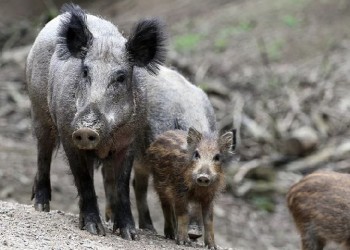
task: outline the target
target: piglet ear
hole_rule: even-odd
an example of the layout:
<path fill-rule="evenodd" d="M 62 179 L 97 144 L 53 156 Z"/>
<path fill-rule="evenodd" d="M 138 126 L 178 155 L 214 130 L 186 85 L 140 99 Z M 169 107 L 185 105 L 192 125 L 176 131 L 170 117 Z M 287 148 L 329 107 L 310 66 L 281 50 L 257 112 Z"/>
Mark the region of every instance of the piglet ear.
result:
<path fill-rule="evenodd" d="M 225 153 L 230 153 L 234 151 L 236 147 L 236 130 L 234 129 L 233 131 L 227 132 L 220 137 L 219 140 L 219 144 L 220 152 Z"/>
<path fill-rule="evenodd" d="M 194 148 L 198 145 L 202 138 L 202 134 L 194 128 L 192 127 L 190 127 L 188 132 L 187 139 L 187 143 L 189 148 Z"/>
<path fill-rule="evenodd" d="M 157 74 L 160 65 L 161 65 L 165 62 L 166 54 L 166 43 L 167 37 L 164 31 L 164 25 L 159 20 L 155 19 L 150 19 L 144 20 L 138 22 L 134 28 L 126 44 L 126 48 L 129 55 L 130 61 L 135 65 L 141 67 L 145 67 L 147 71 L 153 74 Z"/>
<path fill-rule="evenodd" d="M 93 37 L 87 26 L 87 17 L 85 12 L 78 5 L 72 4 L 64 4 L 61 9 L 61 13 L 69 13 L 63 16 L 59 29 L 58 34 L 59 56 L 60 58 L 65 59 L 69 58 L 71 56 L 78 58 L 84 58 L 88 50 L 92 43 Z"/>

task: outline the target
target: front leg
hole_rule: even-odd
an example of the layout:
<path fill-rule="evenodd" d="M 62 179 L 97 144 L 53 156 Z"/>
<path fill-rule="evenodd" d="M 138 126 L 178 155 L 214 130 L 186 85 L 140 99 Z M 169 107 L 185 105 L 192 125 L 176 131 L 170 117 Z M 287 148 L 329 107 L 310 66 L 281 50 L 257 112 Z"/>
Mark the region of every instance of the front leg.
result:
<path fill-rule="evenodd" d="M 79 219 L 79 225 L 80 229 L 84 229 L 92 234 L 99 235 L 105 235 L 105 230 L 103 226 L 100 218 L 96 195 L 94 187 L 93 178 L 93 159 L 89 158 L 84 152 L 80 152 L 75 150 L 64 144 L 64 148 L 69 162 L 70 168 L 74 177 L 76 187 L 77 187 L 79 198 L 79 206 L 80 210 Z"/>
<path fill-rule="evenodd" d="M 36 211 L 42 211 L 49 212 L 50 210 L 51 191 L 50 172 L 51 161 L 52 157 L 52 153 L 56 145 L 56 131 L 49 126 L 40 122 L 40 120 L 35 120 L 35 114 L 33 113 L 34 120 L 33 124 L 35 135 L 37 138 L 37 147 L 38 151 L 37 166 L 38 166 L 32 190 L 32 197 L 35 201 L 34 206 Z"/>
<path fill-rule="evenodd" d="M 205 232 L 204 241 L 205 245 L 210 249 L 217 249 L 217 247 L 215 244 L 214 236 L 213 223 L 213 202 L 211 202 L 207 204 L 202 204 L 202 213 L 204 225 Z"/>
<path fill-rule="evenodd" d="M 134 219 L 133 218 L 130 205 L 130 190 L 129 188 L 130 178 L 134 157 L 133 152 L 128 152 L 124 158 L 122 162 L 117 184 L 117 198 L 116 205 L 114 213 L 115 217 L 114 222 L 113 231 L 120 230 L 121 237 L 128 240 L 134 240 L 138 239 L 138 236 L 135 227 Z"/>
<path fill-rule="evenodd" d="M 190 239 L 195 241 L 198 238 L 202 236 L 202 211 L 201 206 L 199 203 L 195 202 L 191 202 L 189 205 L 189 212 L 190 220 L 188 228 L 188 234 L 190 238 Z"/>
<path fill-rule="evenodd" d="M 176 243 L 180 245 L 191 245 L 191 242 L 188 236 L 189 215 L 188 212 L 188 204 L 187 200 L 183 197 L 179 198 L 178 196 L 177 198 L 174 205 L 175 209 L 175 214 L 177 222 L 177 232 Z"/>

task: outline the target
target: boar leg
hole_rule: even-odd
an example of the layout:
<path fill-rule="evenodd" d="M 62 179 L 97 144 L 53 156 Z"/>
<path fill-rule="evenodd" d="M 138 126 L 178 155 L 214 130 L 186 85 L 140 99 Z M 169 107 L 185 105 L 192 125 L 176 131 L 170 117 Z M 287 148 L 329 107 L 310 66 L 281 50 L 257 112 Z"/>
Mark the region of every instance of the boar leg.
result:
<path fill-rule="evenodd" d="M 128 240 L 134 240 L 139 239 L 135 227 L 135 225 L 131 210 L 130 203 L 130 191 L 129 187 L 130 179 L 134 157 L 133 153 L 128 152 L 125 157 L 120 157 L 123 159 L 121 165 L 116 167 L 121 171 L 118 173 L 117 190 L 117 197 L 114 223 L 113 227 L 113 231 L 120 230 L 121 237 Z"/>
<path fill-rule="evenodd" d="M 323 250 L 325 245 L 325 241 L 321 239 L 314 236 L 308 237 L 311 235 L 304 235 L 301 240 L 302 246 L 302 250 Z"/>
<path fill-rule="evenodd" d="M 195 240 L 200 237 L 202 236 L 202 211 L 201 206 L 200 204 L 196 202 L 193 202 L 189 204 L 189 210 L 190 220 L 188 228 L 188 233 L 189 237 L 191 240 Z"/>
<path fill-rule="evenodd" d="M 93 167 L 94 161 L 85 154 L 80 154 L 71 148 L 67 145 L 63 144 L 64 149 L 66 153 L 78 192 L 79 198 L 79 206 L 80 210 L 79 219 L 79 225 L 80 229 L 85 229 L 92 234 L 105 235 L 105 230 L 103 226 L 100 218 L 99 211 L 97 203 L 97 199 L 94 187 L 93 176 Z"/>
<path fill-rule="evenodd" d="M 47 126 L 40 126 L 38 121 L 34 123 L 34 131 L 37 138 L 37 147 L 38 151 L 37 166 L 37 171 L 34 182 L 32 190 L 32 199 L 35 198 L 35 205 L 34 203 L 35 210 L 49 212 L 50 208 L 49 202 L 51 199 L 50 169 L 52 153 L 56 145 L 55 134 L 51 126 L 48 130 Z"/>
<path fill-rule="evenodd" d="M 175 239 L 175 231 L 176 225 L 173 208 L 171 203 L 166 199 L 161 196 L 160 197 L 161 205 L 163 213 L 164 219 L 164 232 L 165 238 L 174 239 Z"/>
<path fill-rule="evenodd" d="M 146 229 L 147 229 L 155 233 L 156 233 L 156 231 L 153 225 L 148 206 L 147 199 L 148 184 L 149 176 L 149 171 L 147 167 L 140 162 L 135 160 L 134 165 L 134 179 L 133 184 L 138 212 L 139 218 L 139 228 Z"/>
<path fill-rule="evenodd" d="M 208 204 L 205 204 L 207 203 L 202 204 L 202 213 L 204 225 L 205 234 L 204 238 L 204 242 L 206 246 L 210 249 L 217 249 L 214 239 L 213 220 L 213 204 L 212 202 Z"/>
<path fill-rule="evenodd" d="M 116 193 L 117 185 L 117 175 L 116 170 L 113 164 L 113 162 L 109 161 L 107 162 L 103 162 L 102 171 L 103 181 L 105 193 L 106 200 L 105 213 L 105 217 L 106 221 L 111 221 L 113 222 L 115 218 L 115 214 L 113 213 L 116 211 L 117 191 Z"/>
<path fill-rule="evenodd" d="M 191 245 L 191 241 L 188 237 L 188 227 L 189 223 L 188 206 L 188 202 L 187 202 L 183 199 L 179 199 L 177 198 L 174 205 L 177 223 L 177 232 L 176 243 L 180 245 Z"/>

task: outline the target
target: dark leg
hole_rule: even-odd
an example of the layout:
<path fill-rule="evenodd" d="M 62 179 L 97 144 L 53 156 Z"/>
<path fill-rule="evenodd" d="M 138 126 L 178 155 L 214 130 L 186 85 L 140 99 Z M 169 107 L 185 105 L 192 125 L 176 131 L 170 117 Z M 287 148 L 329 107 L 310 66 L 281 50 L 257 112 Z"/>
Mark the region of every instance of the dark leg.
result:
<path fill-rule="evenodd" d="M 114 222 L 115 216 L 114 212 L 116 211 L 117 195 L 116 188 L 117 190 L 117 175 L 115 167 L 112 163 L 114 163 L 109 161 L 103 163 L 102 172 L 104 187 L 106 199 L 105 215 L 106 221 L 112 220 L 110 221 Z"/>
<path fill-rule="evenodd" d="M 174 239 L 175 239 L 175 235 L 176 223 L 174 219 L 174 213 L 172 205 L 165 199 L 160 198 L 162 208 L 164 219 L 164 232 L 165 238 Z"/>
<path fill-rule="evenodd" d="M 213 203 L 208 203 L 210 204 L 202 204 L 202 211 L 204 226 L 205 231 L 204 242 L 206 246 L 210 249 L 217 249 L 214 238 L 213 219 Z"/>
<path fill-rule="evenodd" d="M 349 239 L 345 242 L 344 246 L 344 250 L 350 250 L 350 239 Z"/>
<path fill-rule="evenodd" d="M 189 210 L 190 220 L 188 228 L 188 233 L 189 237 L 191 240 L 195 240 L 200 237 L 202 236 L 202 209 L 200 204 L 198 203 L 194 203 L 194 202 L 189 204 Z"/>
<path fill-rule="evenodd" d="M 189 222 L 188 207 L 188 203 L 186 200 L 182 199 L 177 199 L 174 205 L 177 224 L 177 232 L 176 243 L 180 245 L 191 245 L 191 242 L 188 237 L 188 228 Z"/>
<path fill-rule="evenodd" d="M 32 190 L 32 199 L 36 199 L 34 204 L 35 210 L 49 212 L 50 210 L 50 206 L 49 202 L 51 198 L 50 169 L 52 156 L 52 153 L 56 145 L 56 140 L 53 130 L 50 128 L 45 127 L 38 124 L 34 124 L 34 131 L 37 138 L 37 147 L 38 151 L 37 166 L 38 166 Z"/>
<path fill-rule="evenodd" d="M 325 240 L 322 239 L 316 236 L 311 232 L 307 232 L 306 234 L 302 234 L 302 240 L 301 238 L 302 244 L 302 250 L 323 250 L 323 249 L 325 245 Z"/>
<path fill-rule="evenodd" d="M 84 153 L 80 153 L 71 148 L 67 145 L 63 144 L 75 182 L 78 191 L 79 199 L 79 206 L 80 210 L 79 219 L 79 225 L 80 229 L 85 229 L 92 234 L 105 235 L 105 230 L 102 224 L 99 213 L 96 194 L 94 189 L 93 176 L 93 159 L 89 157 Z"/>
<path fill-rule="evenodd" d="M 132 239 L 134 240 L 139 238 L 136 232 L 134 220 L 131 212 L 130 201 L 130 191 L 129 186 L 134 156 L 130 151 L 126 156 L 122 162 L 117 184 L 117 202 L 116 206 L 114 223 L 113 230 L 120 229 L 120 233 L 122 238 L 130 240 Z"/>
<path fill-rule="evenodd" d="M 134 161 L 134 178 L 133 185 L 135 193 L 137 207 L 138 211 L 139 219 L 139 228 L 146 229 L 147 229 L 155 233 L 156 233 L 156 231 L 153 225 L 149 210 L 148 204 L 147 201 L 147 195 L 149 175 L 149 171 L 147 167 L 140 162 L 138 161 Z"/>

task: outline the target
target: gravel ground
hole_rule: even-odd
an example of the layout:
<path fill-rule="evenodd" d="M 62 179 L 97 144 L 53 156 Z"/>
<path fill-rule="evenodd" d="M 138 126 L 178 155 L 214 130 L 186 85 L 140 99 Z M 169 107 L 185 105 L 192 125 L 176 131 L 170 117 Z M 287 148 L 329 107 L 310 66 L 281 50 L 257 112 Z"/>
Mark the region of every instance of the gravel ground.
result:
<path fill-rule="evenodd" d="M 145 249 L 149 250 L 168 249 L 196 249 L 192 247 L 185 247 L 177 246 L 173 241 L 164 239 L 164 237 L 147 233 L 139 230 L 140 236 L 140 241 L 127 241 L 112 233 L 111 225 L 106 225 L 107 233 L 106 237 L 100 236 L 94 236 L 78 228 L 78 216 L 70 213 L 66 213 L 57 209 L 47 213 L 38 212 L 34 211 L 33 206 L 7 202 L 0 201 L 0 249 L 94 249 L 133 249 L 138 250 Z M 197 250 L 200 245 L 197 244 Z"/>

